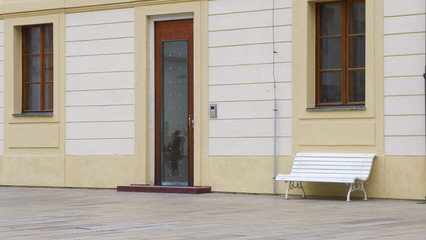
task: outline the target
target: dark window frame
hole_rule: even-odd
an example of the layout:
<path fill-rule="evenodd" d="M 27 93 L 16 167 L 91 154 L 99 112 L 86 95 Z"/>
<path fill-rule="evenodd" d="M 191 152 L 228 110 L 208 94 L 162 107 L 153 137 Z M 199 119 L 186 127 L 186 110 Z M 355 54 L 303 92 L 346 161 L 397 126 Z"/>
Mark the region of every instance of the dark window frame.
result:
<path fill-rule="evenodd" d="M 351 86 L 349 83 L 349 71 L 363 71 L 365 75 L 366 67 L 350 68 L 349 64 L 351 60 L 349 56 L 352 56 L 351 50 L 349 44 L 350 37 L 364 36 L 364 40 L 366 35 L 366 30 L 362 33 L 349 33 L 349 3 L 354 2 L 365 2 L 365 0 L 341 0 L 337 1 L 323 2 L 316 3 L 315 10 L 316 14 L 315 23 L 315 42 L 316 46 L 315 55 L 316 62 L 315 71 L 315 98 L 316 106 L 348 106 L 365 105 L 365 101 L 351 102 L 350 99 Z M 342 4 L 342 15 L 341 19 L 342 23 L 342 30 L 341 35 L 321 36 L 320 13 L 320 6 L 330 4 L 335 4 L 337 3 Z M 321 49 L 320 40 L 327 38 L 341 38 L 342 47 L 341 58 L 341 69 L 321 69 Z M 321 102 L 322 92 L 321 78 L 320 75 L 324 72 L 337 72 L 337 71 L 341 72 L 341 102 Z M 366 54 L 364 51 L 364 59 L 366 59 Z M 363 89 L 365 97 L 366 89 Z"/>
<path fill-rule="evenodd" d="M 22 38 L 22 113 L 52 112 L 53 112 L 53 96 L 54 80 L 53 73 L 54 65 L 53 60 L 54 56 L 53 43 L 53 26 L 52 22 L 47 24 L 42 24 L 22 26 L 21 28 Z M 29 36 L 27 36 L 27 30 L 33 28 L 40 28 L 40 53 L 27 53 L 27 40 Z M 27 57 L 31 56 L 38 56 L 40 59 L 40 78 L 39 82 L 32 82 L 28 80 L 28 76 L 27 67 L 29 63 L 27 61 Z M 39 94 L 40 102 L 40 109 L 30 109 L 29 104 L 29 86 L 37 84 L 40 86 Z M 52 27 L 50 38 L 52 52 L 46 52 L 46 41 L 45 37 L 46 27 Z M 46 56 L 51 56 L 51 63 L 46 67 L 51 68 L 51 74 L 49 71 L 45 71 L 46 65 Z M 50 89 L 46 89 L 46 84 L 50 84 Z M 47 74 L 47 80 L 45 79 Z"/>

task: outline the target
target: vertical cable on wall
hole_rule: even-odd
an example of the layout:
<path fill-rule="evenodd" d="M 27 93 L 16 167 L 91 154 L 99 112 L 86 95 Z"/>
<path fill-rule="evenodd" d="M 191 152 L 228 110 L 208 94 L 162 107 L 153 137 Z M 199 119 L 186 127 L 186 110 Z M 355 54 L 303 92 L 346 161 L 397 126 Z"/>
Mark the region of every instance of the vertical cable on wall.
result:
<path fill-rule="evenodd" d="M 425 118 L 425 157 L 426 155 L 426 53 L 425 55 L 425 71 L 423 75 L 425 81 L 424 82 L 425 94 L 424 98 L 425 96 L 425 114 L 424 112 Z M 425 41 L 425 50 L 426 48 L 426 39 Z M 425 14 L 426 12 L 426 4 L 425 6 Z M 425 194 L 425 202 L 426 200 L 426 192 Z M 425 25 L 426 23 L 426 18 L 425 20 Z M 426 33 L 425 31 L 425 35 L 426 37 Z"/>
<path fill-rule="evenodd" d="M 272 0 L 272 37 L 273 55 L 272 68 L 274 95 L 274 110 L 273 108 L 274 114 L 274 177 L 273 175 L 274 183 L 274 194 L 276 194 L 276 183 L 275 179 L 277 168 L 277 133 L 276 135 L 277 129 L 277 94 L 276 96 L 277 91 L 276 87 L 275 66 L 275 56 L 277 52 L 276 53 L 275 44 L 275 0 Z"/>

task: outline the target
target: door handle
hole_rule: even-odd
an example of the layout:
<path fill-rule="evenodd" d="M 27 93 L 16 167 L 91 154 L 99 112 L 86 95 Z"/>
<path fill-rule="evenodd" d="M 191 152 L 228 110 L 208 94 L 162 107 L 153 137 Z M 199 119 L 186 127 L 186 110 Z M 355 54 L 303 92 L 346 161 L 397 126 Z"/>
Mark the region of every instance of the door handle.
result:
<path fill-rule="evenodd" d="M 195 122 L 193 118 L 192 120 L 190 115 L 188 118 L 188 124 L 192 126 L 193 128 L 194 126 L 194 124 Z"/>

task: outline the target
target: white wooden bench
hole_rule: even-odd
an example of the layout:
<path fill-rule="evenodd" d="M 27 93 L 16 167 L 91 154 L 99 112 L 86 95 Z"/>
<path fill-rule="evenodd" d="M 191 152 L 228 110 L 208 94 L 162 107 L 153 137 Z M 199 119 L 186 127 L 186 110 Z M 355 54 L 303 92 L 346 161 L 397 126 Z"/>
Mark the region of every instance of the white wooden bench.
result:
<path fill-rule="evenodd" d="M 277 181 L 283 181 L 288 182 L 288 187 L 286 192 L 285 199 L 288 199 L 289 190 L 296 188 L 301 188 L 303 193 L 303 197 L 305 197 L 305 193 L 303 187 L 302 182 L 314 182 L 337 183 L 343 183 L 350 184 L 349 190 L 347 194 L 347 201 L 350 201 L 350 193 L 357 190 L 362 190 L 364 193 L 364 200 L 367 200 L 367 195 L 364 187 L 364 183 L 369 177 L 373 161 L 375 154 L 339 153 L 298 153 L 295 158 L 292 169 L 290 174 L 278 174 L 275 179 Z"/>

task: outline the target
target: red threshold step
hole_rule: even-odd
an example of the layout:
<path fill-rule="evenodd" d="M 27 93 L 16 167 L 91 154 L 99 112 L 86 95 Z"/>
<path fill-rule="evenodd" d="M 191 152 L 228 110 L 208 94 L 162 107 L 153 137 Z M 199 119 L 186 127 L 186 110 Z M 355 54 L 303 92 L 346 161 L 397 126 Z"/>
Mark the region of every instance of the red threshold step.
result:
<path fill-rule="evenodd" d="M 117 186 L 117 191 L 132 192 L 144 192 L 165 193 L 178 193 L 191 194 L 195 194 L 210 193 L 211 191 L 211 187 L 198 187 L 176 186 L 159 186 L 145 185 L 141 185 L 133 184 L 135 185 L 125 186 Z"/>

